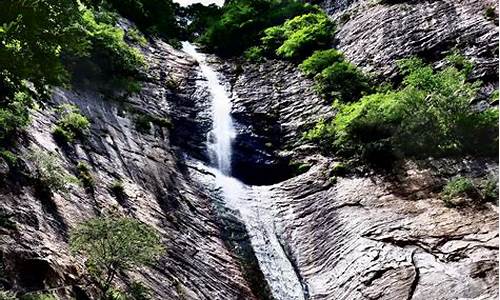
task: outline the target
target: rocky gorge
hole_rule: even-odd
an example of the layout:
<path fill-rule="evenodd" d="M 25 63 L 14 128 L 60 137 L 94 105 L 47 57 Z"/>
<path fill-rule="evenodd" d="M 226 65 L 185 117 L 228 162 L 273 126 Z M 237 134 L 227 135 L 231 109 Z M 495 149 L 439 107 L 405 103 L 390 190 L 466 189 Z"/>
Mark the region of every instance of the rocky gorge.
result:
<path fill-rule="evenodd" d="M 229 95 L 236 135 L 232 147 L 232 174 L 245 191 L 237 203 L 229 204 L 217 183 L 217 171 L 210 167 L 207 139 L 213 122 L 210 110 L 211 94 L 198 62 L 190 55 L 156 38 L 141 48 L 148 64 L 139 93 L 132 94 L 89 79 L 74 83 L 72 89 L 56 89 L 46 106 L 32 112 L 33 121 L 16 152 L 21 158 L 32 147 L 53 151 L 68 174 L 76 174 L 76 166 L 81 160 L 89 164 L 96 183 L 91 191 L 77 185 L 47 201 L 39 198 L 27 175 L 34 171 L 30 159 L 22 158 L 22 172 L 14 171 L 0 158 L 0 187 L 1 213 L 16 224 L 15 228 L 0 228 L 0 280 L 6 286 L 22 292 L 51 291 L 61 299 L 95 299 L 96 291 L 90 286 L 81 258 L 72 256 L 68 247 L 68 234 L 77 224 L 90 217 L 110 213 L 130 216 L 155 227 L 160 233 L 167 250 L 157 264 L 118 276 L 120 286 L 139 279 L 152 290 L 155 299 L 498 299 L 498 203 L 471 204 L 460 208 L 447 207 L 438 194 L 446 180 L 456 175 L 467 175 L 478 179 L 498 172 L 498 161 L 471 157 L 461 159 L 433 159 L 403 162 L 397 173 L 387 174 L 359 165 L 350 170 L 339 171 L 339 160 L 321 155 L 301 139 L 303 132 L 321 118 L 333 119 L 336 111 L 313 92 L 313 81 L 304 76 L 290 63 L 272 60 L 257 64 L 208 56 L 207 63 L 217 72 Z M 438 65 L 446 52 L 456 47 L 476 63 L 474 76 L 484 81 L 483 93 L 489 96 L 498 83 L 498 25 L 483 14 L 486 8 L 497 3 L 489 1 L 347 1 L 327 0 L 320 3 L 338 24 L 336 44 L 352 62 L 382 78 L 396 78 L 395 59 L 420 53 Z M 57 118 L 55 108 L 62 103 L 75 104 L 91 121 L 91 135 L 83 142 L 71 147 L 61 147 L 50 135 Z M 117 199 L 110 187 L 115 180 L 123 181 L 125 197 Z M 149 125 L 147 130 L 139 130 L 134 121 L 147 115 Z M 280 273 L 276 255 L 286 263 L 287 277 Z M 275 249 L 277 254 L 266 256 L 265 249 Z M 301 286 L 297 293 L 290 292 L 290 286 Z M 292 283 L 280 282 L 280 278 L 289 278 Z"/>

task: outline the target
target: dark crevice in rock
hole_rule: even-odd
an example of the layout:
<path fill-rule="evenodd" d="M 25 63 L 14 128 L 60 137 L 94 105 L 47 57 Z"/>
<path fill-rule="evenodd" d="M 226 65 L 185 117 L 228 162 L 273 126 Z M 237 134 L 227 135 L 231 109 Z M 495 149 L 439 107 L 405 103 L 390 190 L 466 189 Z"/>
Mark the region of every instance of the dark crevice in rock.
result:
<path fill-rule="evenodd" d="M 407 300 L 412 300 L 415 293 L 416 288 L 417 288 L 420 277 L 420 272 L 416 264 L 414 256 L 416 251 L 413 251 L 411 255 L 411 260 L 414 270 L 415 274 L 412 282 L 410 286 L 410 289 L 408 295 Z"/>

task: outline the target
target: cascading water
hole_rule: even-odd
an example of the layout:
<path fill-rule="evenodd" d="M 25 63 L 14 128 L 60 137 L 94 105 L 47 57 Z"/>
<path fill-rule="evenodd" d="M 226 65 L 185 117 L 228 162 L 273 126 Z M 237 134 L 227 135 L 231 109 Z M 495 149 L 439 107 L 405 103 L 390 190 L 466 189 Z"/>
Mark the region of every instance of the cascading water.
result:
<path fill-rule="evenodd" d="M 247 186 L 231 176 L 231 162 L 232 142 L 236 135 L 231 116 L 231 102 L 224 87 L 218 79 L 218 74 L 206 62 L 206 56 L 196 51 L 195 46 L 187 42 L 183 42 L 183 51 L 190 55 L 198 61 L 203 76 L 207 79 L 206 83 L 212 99 L 212 129 L 207 140 L 208 148 L 212 162 L 217 168 L 210 171 L 216 175 L 216 183 L 222 191 L 225 204 L 228 208 L 238 212 L 248 232 L 253 249 L 261 270 L 271 290 L 273 298 L 277 300 L 305 300 L 304 289 L 277 237 L 275 231 L 269 198 L 264 188 Z"/>

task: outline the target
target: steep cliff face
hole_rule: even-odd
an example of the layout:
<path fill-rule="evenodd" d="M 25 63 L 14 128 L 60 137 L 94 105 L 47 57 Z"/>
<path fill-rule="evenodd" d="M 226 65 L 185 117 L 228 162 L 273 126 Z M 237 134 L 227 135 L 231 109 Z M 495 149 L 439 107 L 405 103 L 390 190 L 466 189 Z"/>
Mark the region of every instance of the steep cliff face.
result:
<path fill-rule="evenodd" d="M 38 199 L 28 177 L 32 169 L 30 160 L 22 159 L 22 173 L 15 173 L 0 159 L 0 196 L 3 215 L 11 215 L 18 229 L 0 228 L 0 279 L 5 286 L 24 292 L 43 290 L 55 291 L 62 299 L 92 297 L 96 293 L 89 286 L 82 259 L 73 257 L 68 251 L 68 232 L 86 218 L 110 212 L 135 217 L 159 229 L 168 252 L 155 266 L 120 275 L 120 285 L 138 279 L 151 288 L 155 299 L 267 299 L 269 294 L 251 247 L 265 248 L 267 240 L 258 245 L 250 245 L 248 234 L 238 215 L 225 206 L 214 183 L 213 170 L 204 167 L 198 160 L 209 161 L 205 143 L 210 126 L 208 91 L 198 84 L 204 81 L 194 60 L 159 40 L 143 49 L 149 66 L 140 93 L 133 95 L 110 89 L 103 83 L 76 85 L 73 90 L 56 90 L 53 99 L 44 109 L 33 112 L 33 122 L 16 151 L 21 156 L 31 147 L 54 151 L 67 172 L 75 174 L 78 161 L 88 162 L 96 182 L 93 192 L 76 185 L 66 194 L 55 194 L 51 201 Z M 365 168 L 358 168 L 340 176 L 331 172 L 337 162 L 314 153 L 314 148 L 301 142 L 302 133 L 320 118 L 333 118 L 335 111 L 314 94 L 311 81 L 300 74 L 292 64 L 276 60 L 255 64 L 213 58 L 211 62 L 220 72 L 232 96 L 234 121 L 238 133 L 234 146 L 233 170 L 236 177 L 254 186 L 246 186 L 248 202 L 266 213 L 252 215 L 254 228 L 270 230 L 266 234 L 276 236 L 302 285 L 305 299 L 496 299 L 498 275 L 498 207 L 493 204 L 469 204 L 462 208 L 447 208 L 438 193 L 446 180 L 458 174 L 480 178 L 498 171 L 498 162 L 474 159 L 407 162 L 398 174 L 382 175 Z M 339 23 L 336 42 L 350 60 L 382 77 L 396 78 L 395 60 L 413 54 L 423 55 L 438 64 L 445 52 L 455 47 L 473 59 L 477 66 L 475 76 L 489 82 L 489 92 L 498 73 L 497 26 L 484 16 L 484 8 L 494 3 L 486 1 L 387 1 L 380 3 L 360 1 L 323 1 L 323 5 Z M 61 103 L 75 103 L 92 122 L 91 134 L 85 142 L 66 148 L 55 144 L 51 132 L 56 119 L 54 109 Z M 118 200 L 109 188 L 114 180 L 123 181 L 127 197 Z M 145 132 L 137 129 L 134 120 L 143 115 L 149 116 L 151 128 Z M 172 127 L 160 120 L 169 119 Z"/>
<path fill-rule="evenodd" d="M 498 20 L 494 15 L 488 17 L 487 10 L 492 9 L 498 14 L 498 5 L 496 1 L 485 0 L 449 1 L 445 0 L 433 1 L 398 1 L 326 0 L 320 2 L 322 6 L 338 23 L 338 28 L 335 42 L 351 61 L 368 71 L 372 71 L 384 77 L 395 75 L 396 68 L 395 61 L 399 59 L 413 55 L 420 56 L 432 62 L 438 63 L 449 51 L 456 49 L 472 60 L 476 66 L 473 76 L 496 85 L 498 69 Z"/>
<path fill-rule="evenodd" d="M 167 249 L 166 255 L 153 267 L 141 269 L 129 276 L 120 276 L 124 285 L 137 278 L 153 289 L 153 299 L 254 299 L 242 272 L 239 261 L 224 242 L 221 222 L 216 215 L 212 200 L 201 185 L 191 179 L 184 164 L 184 154 L 170 142 L 180 140 L 187 131 L 193 141 L 203 135 L 203 118 L 196 115 L 204 109 L 196 109 L 196 97 L 195 75 L 196 66 L 193 60 L 162 42 L 158 42 L 144 50 L 149 67 L 140 93 L 132 96 L 121 93 L 101 94 L 97 88 L 77 87 L 72 91 L 56 90 L 52 101 L 42 110 L 33 112 L 33 122 L 17 152 L 20 156 L 27 152 L 27 147 L 36 147 L 56 153 L 59 161 L 70 174 L 75 174 L 76 162 L 83 161 L 89 164 L 96 184 L 92 192 L 74 185 L 67 194 L 55 194 L 52 199 L 39 200 L 28 181 L 20 181 L 21 174 L 9 174 L 3 160 L 0 194 L 3 213 L 10 215 L 18 229 L 0 232 L 0 254 L 3 270 L 2 279 L 6 285 L 23 292 L 45 290 L 54 291 L 64 299 L 69 299 L 71 295 L 83 299 L 92 295 L 83 267 L 83 259 L 71 256 L 68 249 L 68 232 L 77 224 L 91 217 L 113 212 L 139 219 L 157 228 Z M 61 103 L 75 103 L 92 122 L 91 134 L 86 141 L 73 147 L 62 148 L 55 143 L 51 134 L 55 119 L 54 108 Z M 143 114 L 156 118 L 171 118 L 177 135 L 173 138 L 171 130 L 155 124 L 146 132 L 138 132 L 133 120 Z M 117 200 L 110 188 L 114 179 L 123 181 L 126 197 Z M 24 160 L 27 176 L 31 171 L 31 161 Z M 189 145 L 203 147 L 203 143 L 193 143 Z"/>

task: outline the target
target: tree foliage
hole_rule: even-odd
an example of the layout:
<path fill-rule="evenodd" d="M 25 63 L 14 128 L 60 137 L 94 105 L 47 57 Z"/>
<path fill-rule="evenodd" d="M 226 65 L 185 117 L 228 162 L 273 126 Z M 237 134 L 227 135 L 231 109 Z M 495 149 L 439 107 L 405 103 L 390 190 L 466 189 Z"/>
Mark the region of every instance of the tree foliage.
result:
<path fill-rule="evenodd" d="M 452 62 L 441 70 L 436 71 L 430 66 L 425 64 L 419 59 L 401 60 L 400 65 L 404 77 L 401 89 L 364 96 L 360 101 L 347 104 L 336 103 L 339 112 L 332 122 L 322 121 L 314 128 L 305 134 L 306 138 L 317 142 L 331 151 L 348 154 L 358 153 L 372 160 L 383 161 L 393 155 L 403 156 L 443 156 L 469 154 L 482 155 L 495 155 L 498 150 L 498 111 L 495 107 L 481 111 L 470 108 L 470 102 L 476 97 L 480 82 L 467 82 L 467 69 L 457 69 L 456 64 Z"/>
<path fill-rule="evenodd" d="M 90 273 L 94 278 L 103 295 L 107 295 L 112 285 L 113 280 L 118 273 L 129 270 L 134 267 L 149 264 L 159 257 L 163 252 L 163 247 L 161 243 L 159 234 L 153 228 L 134 219 L 123 217 L 103 217 L 91 219 L 79 225 L 76 229 L 71 232 L 70 243 L 71 248 L 74 253 L 84 255 L 87 259 L 86 264 Z"/>
<path fill-rule="evenodd" d="M 176 11 L 179 9 L 179 5 L 171 0 L 85 0 L 84 2 L 88 4 L 96 10 L 102 9 L 113 10 L 117 12 L 122 16 L 132 21 L 143 31 L 149 34 L 157 35 L 174 42 L 178 39 L 179 35 L 182 30 L 176 17 Z"/>
<path fill-rule="evenodd" d="M 315 50 L 321 49 L 330 45 L 334 32 L 334 25 L 325 13 L 321 12 L 317 12 L 300 15 L 288 20 L 281 25 L 268 28 L 264 31 L 264 35 L 261 40 L 265 49 L 275 51 L 276 55 L 286 58 L 303 58 L 308 56 Z"/>
<path fill-rule="evenodd" d="M 231 56 L 240 54 L 250 47 L 258 44 L 263 33 L 263 30 L 269 27 L 283 23 L 286 20 L 295 16 L 314 11 L 318 11 L 316 7 L 297 0 L 233 0 L 226 3 L 222 9 L 220 17 L 210 24 L 207 29 L 198 40 L 202 44 L 210 51 L 212 51 L 222 56 Z"/>

